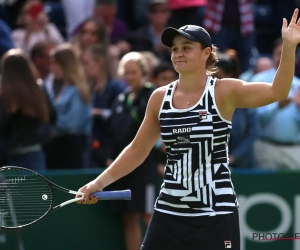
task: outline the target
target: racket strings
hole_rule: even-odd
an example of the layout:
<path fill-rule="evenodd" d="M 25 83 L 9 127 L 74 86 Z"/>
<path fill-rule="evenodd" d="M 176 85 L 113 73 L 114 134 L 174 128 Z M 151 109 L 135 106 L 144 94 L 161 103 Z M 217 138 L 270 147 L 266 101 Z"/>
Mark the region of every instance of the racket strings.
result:
<path fill-rule="evenodd" d="M 9 170 L 1 171 L 0 184 L 0 227 L 9 228 L 23 226 L 35 222 L 46 214 L 52 206 L 53 194 L 50 186 L 43 179 L 38 176 L 26 171 L 13 169 L 14 170 Z"/>

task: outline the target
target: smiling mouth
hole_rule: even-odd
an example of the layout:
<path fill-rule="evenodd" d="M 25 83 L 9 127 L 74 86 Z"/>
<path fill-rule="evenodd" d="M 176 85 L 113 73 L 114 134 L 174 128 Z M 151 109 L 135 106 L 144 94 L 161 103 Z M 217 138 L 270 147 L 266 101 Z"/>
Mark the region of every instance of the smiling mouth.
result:
<path fill-rule="evenodd" d="M 177 61 L 174 63 L 185 63 L 187 61 Z"/>

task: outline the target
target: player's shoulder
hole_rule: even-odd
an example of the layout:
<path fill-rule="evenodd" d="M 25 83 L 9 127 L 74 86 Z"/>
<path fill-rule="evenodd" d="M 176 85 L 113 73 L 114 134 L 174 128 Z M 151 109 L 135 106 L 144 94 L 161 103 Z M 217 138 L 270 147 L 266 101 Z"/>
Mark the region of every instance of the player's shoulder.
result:
<path fill-rule="evenodd" d="M 156 88 L 153 92 L 150 99 L 150 106 L 154 107 L 159 110 L 162 103 L 165 95 L 167 91 L 170 87 L 171 84 L 173 84 L 173 82 L 169 84 L 161 87 Z"/>
<path fill-rule="evenodd" d="M 156 88 L 154 92 L 153 93 L 153 97 L 155 94 L 156 98 L 163 98 L 169 88 L 170 88 L 171 84 L 172 86 L 175 82 L 176 81 L 172 82 L 164 86 L 163 86 Z"/>
<path fill-rule="evenodd" d="M 159 106 L 162 102 L 164 98 L 164 96 L 167 90 L 167 86 L 161 86 L 163 87 L 159 87 L 155 89 L 152 93 L 151 97 L 150 98 L 150 103 L 155 106 Z"/>
<path fill-rule="evenodd" d="M 216 80 L 215 93 L 217 93 L 217 95 L 219 95 L 226 99 L 233 95 L 239 91 L 241 86 L 243 85 L 250 84 L 240 79 L 234 78 L 224 78 L 222 79 L 218 79 Z"/>

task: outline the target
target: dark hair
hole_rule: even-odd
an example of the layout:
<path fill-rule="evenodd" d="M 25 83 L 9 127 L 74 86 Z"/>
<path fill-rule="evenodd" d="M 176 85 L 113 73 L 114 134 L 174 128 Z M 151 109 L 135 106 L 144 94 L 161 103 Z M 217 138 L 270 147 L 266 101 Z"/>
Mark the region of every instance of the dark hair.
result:
<path fill-rule="evenodd" d="M 30 52 L 30 58 L 31 60 L 37 56 L 42 56 L 44 55 L 44 51 L 47 47 L 54 46 L 55 46 L 55 43 L 51 41 L 42 41 L 35 43 Z"/>
<path fill-rule="evenodd" d="M 34 67 L 21 49 L 11 49 L 4 54 L 1 60 L 1 69 L 2 73 L 1 88 L 2 92 L 1 97 L 6 113 L 14 113 L 21 111 L 25 115 L 35 118 L 41 121 L 48 121 L 49 117 L 49 112 L 45 94 L 38 84 L 35 76 Z"/>
<path fill-rule="evenodd" d="M 160 74 L 167 71 L 171 71 L 175 73 L 176 75 L 178 74 L 175 70 L 172 64 L 168 62 L 162 62 L 154 68 L 152 72 L 152 76 L 153 78 L 157 78 L 159 75 Z"/>
<path fill-rule="evenodd" d="M 96 0 L 95 4 L 96 6 L 99 5 L 104 5 L 117 6 L 118 3 L 117 0 Z"/>
<path fill-rule="evenodd" d="M 79 34 L 81 33 L 83 28 L 87 23 L 92 22 L 97 25 L 97 34 L 98 40 L 97 42 L 104 45 L 108 47 L 109 43 L 110 43 L 108 34 L 107 33 L 105 26 L 103 22 L 97 18 L 92 17 L 87 19 L 78 27 L 78 28 L 75 33 L 75 34 Z"/>
<path fill-rule="evenodd" d="M 156 6 L 159 5 L 166 5 L 168 11 L 169 9 L 167 5 L 167 3 L 162 2 L 158 2 L 156 3 L 150 3 L 148 6 L 148 12 L 152 12 L 156 10 Z"/>
<path fill-rule="evenodd" d="M 225 74 L 231 74 L 233 78 L 239 78 L 240 73 L 240 69 L 239 62 L 236 51 L 231 49 L 227 50 L 223 53 L 218 53 L 218 59 L 216 63 L 216 64 L 218 68 L 223 70 Z"/>

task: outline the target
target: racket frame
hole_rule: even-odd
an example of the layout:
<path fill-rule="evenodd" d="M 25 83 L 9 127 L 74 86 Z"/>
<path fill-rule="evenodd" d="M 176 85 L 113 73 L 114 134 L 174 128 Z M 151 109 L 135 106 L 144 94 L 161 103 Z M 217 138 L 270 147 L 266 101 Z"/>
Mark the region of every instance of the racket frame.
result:
<path fill-rule="evenodd" d="M 52 182 L 40 174 L 36 172 L 29 169 L 24 168 L 20 167 L 12 166 L 5 166 L 0 168 L 0 172 L 1 174 L 1 169 L 5 169 L 5 168 L 9 169 L 11 168 L 29 172 L 37 176 L 42 179 L 47 183 L 50 188 L 52 192 L 53 197 L 52 200 L 52 207 L 51 205 L 52 210 L 55 210 L 61 207 L 69 204 L 75 202 L 80 201 L 84 199 L 84 193 L 71 190 L 64 188 Z M 76 195 L 80 195 L 81 197 L 71 199 L 64 202 L 58 205 L 54 206 L 53 202 L 54 200 L 54 189 L 52 188 L 55 188 L 64 192 Z"/>
<path fill-rule="evenodd" d="M 51 206 L 39 219 L 30 223 L 17 227 L 1 227 L 0 225 L 0 229 L 7 230 L 9 230 L 22 229 L 40 221 L 41 220 L 47 215 L 66 205 L 79 201 L 83 200 L 84 198 L 84 193 L 80 192 L 78 192 L 64 188 L 52 182 L 40 174 L 36 172 L 29 169 L 20 167 L 12 166 L 4 166 L 0 168 L 0 175 L 2 170 L 8 169 L 12 169 L 21 170 L 27 172 L 28 172 L 37 176 L 47 183 L 52 193 Z M 61 203 L 62 204 L 54 205 L 55 194 L 54 189 L 55 188 L 64 192 L 76 195 L 80 195 L 80 197 L 74 198 Z"/>
<path fill-rule="evenodd" d="M 67 189 L 56 184 L 52 182 L 40 174 L 32 170 L 26 168 L 13 166 L 2 166 L 4 167 L 0 167 L 0 172 L 6 169 L 14 169 L 24 171 L 36 176 L 43 180 L 48 185 L 52 195 L 51 201 L 51 205 L 47 211 L 40 217 L 36 220 L 27 224 L 15 227 L 4 227 L 0 226 L 0 229 L 5 230 L 19 230 L 27 227 L 40 221 L 44 218 L 49 214 L 68 204 L 84 200 L 84 193 Z M 68 200 L 57 205 L 54 205 L 55 195 L 54 188 L 70 194 L 79 195 L 79 197 L 71 199 Z M 131 198 L 131 192 L 128 188 L 128 190 L 123 190 L 124 193 L 126 197 L 120 198 L 123 200 L 130 200 Z M 116 197 L 112 199 L 118 199 Z M 107 196 L 105 199 L 108 200 Z M 115 191 L 110 191 L 113 192 Z M 100 192 L 103 193 L 105 192 Z"/>

